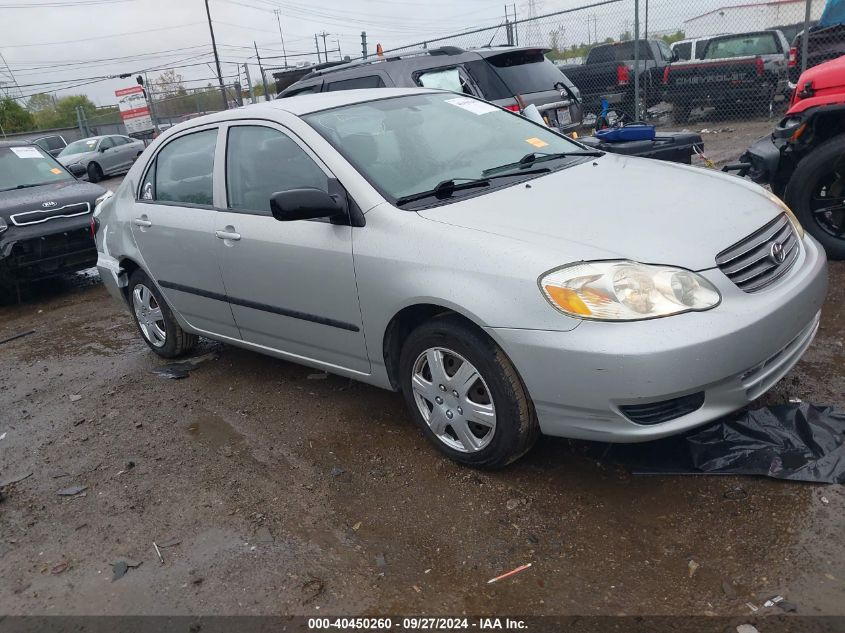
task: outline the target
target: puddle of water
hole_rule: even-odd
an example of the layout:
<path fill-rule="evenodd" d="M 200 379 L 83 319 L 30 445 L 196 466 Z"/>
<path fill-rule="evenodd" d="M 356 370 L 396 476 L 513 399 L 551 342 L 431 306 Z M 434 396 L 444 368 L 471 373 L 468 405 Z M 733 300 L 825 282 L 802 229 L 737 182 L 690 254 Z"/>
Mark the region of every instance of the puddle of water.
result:
<path fill-rule="evenodd" d="M 233 449 L 241 446 L 244 442 L 244 437 L 221 418 L 211 415 L 206 415 L 195 419 L 188 425 L 187 430 L 188 435 L 211 448 L 220 449 L 227 447 Z"/>

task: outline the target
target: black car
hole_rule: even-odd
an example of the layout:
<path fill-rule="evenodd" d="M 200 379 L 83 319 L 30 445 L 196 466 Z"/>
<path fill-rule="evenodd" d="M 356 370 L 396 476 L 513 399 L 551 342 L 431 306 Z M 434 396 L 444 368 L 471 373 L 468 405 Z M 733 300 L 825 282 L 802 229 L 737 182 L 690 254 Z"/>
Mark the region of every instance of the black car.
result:
<path fill-rule="evenodd" d="M 102 187 L 76 179 L 46 151 L 31 142 L 0 141 L 0 289 L 19 288 L 21 284 L 57 274 L 81 270 L 96 265 L 97 254 L 91 230 L 92 214 L 96 204 L 109 193 Z"/>
<path fill-rule="evenodd" d="M 423 87 L 445 89 L 478 97 L 513 111 L 520 111 L 522 105 L 534 105 L 549 125 L 564 131 L 579 127 L 582 122 L 582 108 L 579 90 L 545 55 L 550 49 L 532 47 L 493 46 L 469 50 L 449 46 L 437 48 L 405 51 L 355 62 L 316 68 L 307 75 L 281 92 L 278 99 L 304 94 L 352 89 L 390 87 Z"/>

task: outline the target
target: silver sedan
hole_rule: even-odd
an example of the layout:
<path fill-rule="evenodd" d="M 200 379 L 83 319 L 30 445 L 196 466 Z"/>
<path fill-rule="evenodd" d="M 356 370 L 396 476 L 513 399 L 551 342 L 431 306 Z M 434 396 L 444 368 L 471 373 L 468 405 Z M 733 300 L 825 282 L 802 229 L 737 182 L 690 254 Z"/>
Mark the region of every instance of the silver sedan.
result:
<path fill-rule="evenodd" d="M 89 181 L 96 183 L 104 177 L 127 172 L 137 158 L 144 151 L 145 146 L 143 141 L 126 136 L 118 135 L 96 136 L 76 141 L 68 145 L 58 154 L 57 159 L 76 177 L 87 177 Z"/>
<path fill-rule="evenodd" d="M 95 209 L 100 272 L 109 291 L 128 306 L 146 343 L 161 357 L 182 356 L 203 336 L 402 392 L 416 424 L 443 453 L 462 464 L 491 468 L 504 466 L 526 452 L 540 434 L 619 442 L 641 441 L 681 432 L 742 407 L 772 387 L 800 358 L 816 334 L 827 283 L 825 254 L 778 199 L 757 186 L 722 174 L 674 164 L 593 152 L 547 128 L 480 100 L 442 91 L 375 89 L 294 97 L 194 119 L 164 132 L 133 167 L 114 196 Z"/>

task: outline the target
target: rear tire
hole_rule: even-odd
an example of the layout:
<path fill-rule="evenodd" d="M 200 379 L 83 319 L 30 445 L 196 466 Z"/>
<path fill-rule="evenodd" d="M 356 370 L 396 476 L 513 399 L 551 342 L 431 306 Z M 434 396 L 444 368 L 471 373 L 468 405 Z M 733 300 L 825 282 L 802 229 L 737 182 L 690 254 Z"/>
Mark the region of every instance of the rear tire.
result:
<path fill-rule="evenodd" d="M 689 120 L 691 112 L 691 105 L 684 102 L 672 102 L 672 114 L 674 123 L 679 124 L 686 124 Z"/>
<path fill-rule="evenodd" d="M 532 402 L 514 367 L 503 351 L 490 339 L 457 317 L 448 316 L 434 319 L 420 326 L 409 335 L 402 348 L 399 365 L 401 390 L 412 416 L 427 438 L 446 456 L 463 465 L 487 469 L 499 469 L 511 463 L 531 449 L 540 433 Z"/>
<path fill-rule="evenodd" d="M 87 170 L 88 177 L 90 182 L 95 183 L 99 182 L 103 177 L 103 172 L 100 166 L 96 163 L 89 163 Z"/>
<path fill-rule="evenodd" d="M 129 307 L 142 338 L 157 355 L 166 358 L 178 357 L 188 352 L 196 346 L 198 339 L 196 335 L 185 332 L 178 323 L 158 288 L 142 270 L 138 269 L 130 276 L 127 292 Z"/>
<path fill-rule="evenodd" d="M 839 135 L 822 143 L 799 162 L 786 187 L 784 198 L 785 202 L 794 212 L 805 229 L 825 247 L 829 260 L 845 260 L 845 135 Z"/>

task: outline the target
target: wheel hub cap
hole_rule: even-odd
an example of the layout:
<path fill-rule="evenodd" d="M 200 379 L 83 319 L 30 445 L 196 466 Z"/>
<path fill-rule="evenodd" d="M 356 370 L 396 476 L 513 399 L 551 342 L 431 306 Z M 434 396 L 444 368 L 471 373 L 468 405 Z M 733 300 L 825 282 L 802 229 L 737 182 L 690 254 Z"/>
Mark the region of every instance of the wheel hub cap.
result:
<path fill-rule="evenodd" d="M 166 329 L 161 308 L 150 289 L 141 283 L 133 288 L 132 298 L 133 310 L 140 329 L 146 340 L 156 347 L 163 347 L 167 341 Z"/>
<path fill-rule="evenodd" d="M 496 426 L 496 411 L 490 392 L 482 376 L 470 362 L 455 352 L 444 348 L 429 348 L 419 355 L 413 366 L 412 389 L 419 412 L 437 438 L 453 450 L 470 453 L 482 450 L 492 441 Z"/>

